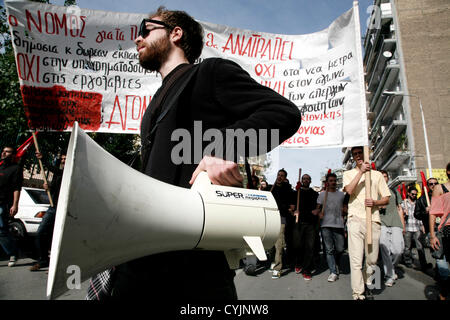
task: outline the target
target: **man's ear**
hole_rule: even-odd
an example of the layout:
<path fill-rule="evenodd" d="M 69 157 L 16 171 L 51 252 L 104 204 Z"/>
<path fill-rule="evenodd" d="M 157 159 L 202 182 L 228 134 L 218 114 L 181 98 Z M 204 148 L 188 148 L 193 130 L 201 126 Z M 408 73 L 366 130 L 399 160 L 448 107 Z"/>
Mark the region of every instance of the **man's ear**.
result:
<path fill-rule="evenodd" d="M 177 26 L 171 31 L 170 36 L 171 40 L 176 44 L 180 41 L 183 35 L 183 29 Z"/>

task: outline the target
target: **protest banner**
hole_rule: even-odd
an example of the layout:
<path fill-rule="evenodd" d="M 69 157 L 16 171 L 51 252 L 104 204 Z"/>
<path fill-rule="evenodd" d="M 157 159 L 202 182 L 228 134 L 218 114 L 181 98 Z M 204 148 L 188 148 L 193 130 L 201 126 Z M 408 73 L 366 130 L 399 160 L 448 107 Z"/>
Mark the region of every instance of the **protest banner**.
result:
<path fill-rule="evenodd" d="M 137 37 L 138 27 L 145 14 L 120 13 L 67 7 L 24 1 L 7 2 L 6 6 L 25 111 L 30 129 L 41 130 L 70 131 L 74 121 L 78 121 L 82 129 L 89 131 L 116 133 L 139 133 L 142 117 L 153 95 L 162 83 L 158 73 L 145 70 L 139 64 L 137 51 L 133 40 Z M 339 17 L 326 29 L 312 34 L 296 35 L 272 34 L 241 29 L 200 21 L 204 29 L 204 49 L 199 61 L 212 57 L 220 57 L 236 61 L 258 82 L 273 89 L 296 104 L 302 114 L 302 124 L 295 135 L 283 143 L 282 147 L 305 148 L 338 147 L 357 145 L 367 145 L 367 124 L 357 1 L 354 7 Z"/>

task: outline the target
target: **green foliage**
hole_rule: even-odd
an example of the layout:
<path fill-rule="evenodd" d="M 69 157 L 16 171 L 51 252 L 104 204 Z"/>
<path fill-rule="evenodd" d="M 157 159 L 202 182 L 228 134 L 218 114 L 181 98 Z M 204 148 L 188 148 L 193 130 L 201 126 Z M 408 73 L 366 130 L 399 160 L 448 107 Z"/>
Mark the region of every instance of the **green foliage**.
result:
<path fill-rule="evenodd" d="M 31 134 L 24 111 L 22 99 L 15 60 L 14 51 L 12 46 L 9 27 L 6 17 L 6 9 L 0 4 L 0 105 L 0 147 L 8 144 L 17 147 L 21 145 Z M 129 134 L 118 134 L 92 133 L 91 135 L 96 142 L 113 155 L 122 161 L 128 163 L 139 149 L 138 136 Z M 54 162 L 55 158 L 62 153 L 66 153 L 70 134 L 69 132 L 39 132 L 38 137 L 39 148 L 43 156 L 43 163 L 45 167 Z M 27 153 L 22 159 L 22 163 L 25 168 L 31 168 L 32 164 L 38 162 L 34 156 L 35 148 L 30 146 Z M 66 0 L 64 6 L 76 5 L 76 0 Z M 140 165 L 139 156 L 133 167 L 137 168 Z M 49 0 L 37 0 L 34 2 L 49 3 Z"/>

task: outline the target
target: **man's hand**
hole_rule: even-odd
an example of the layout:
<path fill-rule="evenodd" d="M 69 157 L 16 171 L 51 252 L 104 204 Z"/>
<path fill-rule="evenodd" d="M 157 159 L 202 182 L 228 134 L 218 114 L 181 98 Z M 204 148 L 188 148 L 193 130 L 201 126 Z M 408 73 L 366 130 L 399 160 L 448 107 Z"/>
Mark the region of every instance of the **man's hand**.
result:
<path fill-rule="evenodd" d="M 375 202 L 374 200 L 370 198 L 366 198 L 365 201 L 365 206 L 368 207 L 373 207 L 375 206 Z"/>
<path fill-rule="evenodd" d="M 35 154 L 36 158 L 38 159 L 42 159 L 42 154 L 40 152 L 36 151 Z"/>
<path fill-rule="evenodd" d="M 18 206 L 17 205 L 13 205 L 10 209 L 10 216 L 13 217 L 17 214 L 18 210 Z"/>
<path fill-rule="evenodd" d="M 426 211 L 429 215 L 430 207 L 427 206 L 426 209 Z"/>
<path fill-rule="evenodd" d="M 200 172 L 205 171 L 207 172 L 209 178 L 213 184 L 225 186 L 229 186 L 242 187 L 243 178 L 239 171 L 238 166 L 235 162 L 229 161 L 214 157 L 210 156 L 204 156 L 195 170 L 189 182 L 192 185 Z"/>
<path fill-rule="evenodd" d="M 49 188 L 48 189 L 48 185 L 49 184 L 45 183 L 43 185 L 44 190 L 46 190 L 46 192 Z"/>
<path fill-rule="evenodd" d="M 316 216 L 320 214 L 321 210 L 319 209 L 314 209 L 314 211 L 313 209 L 311 213 Z"/>
<path fill-rule="evenodd" d="M 293 216 L 295 217 L 295 221 L 298 222 L 299 212 L 298 210 L 295 210 Z"/>
<path fill-rule="evenodd" d="M 367 172 L 371 170 L 371 166 L 369 162 L 366 162 L 362 164 L 360 168 L 361 172 L 363 173 Z"/>
<path fill-rule="evenodd" d="M 437 237 L 435 236 L 431 236 L 430 239 L 430 245 L 434 250 L 438 250 L 441 244 L 440 243 Z"/>

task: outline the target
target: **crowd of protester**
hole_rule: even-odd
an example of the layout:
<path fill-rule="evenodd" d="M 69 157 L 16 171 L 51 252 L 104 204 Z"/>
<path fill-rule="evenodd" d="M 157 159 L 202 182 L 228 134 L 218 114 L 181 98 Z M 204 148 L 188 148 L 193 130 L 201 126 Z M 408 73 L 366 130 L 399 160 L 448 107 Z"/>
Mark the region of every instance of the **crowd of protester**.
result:
<path fill-rule="evenodd" d="M 0 245 L 9 258 L 8 267 L 14 267 L 17 263 L 20 249 L 16 239 L 10 231 L 9 224 L 14 218 L 18 212 L 19 202 L 23 181 L 23 168 L 18 164 L 19 160 L 16 149 L 11 146 L 5 146 L 2 150 L 0 164 Z M 30 267 L 29 271 L 36 271 L 49 266 L 49 258 L 55 220 L 56 211 L 65 163 L 66 155 L 62 154 L 57 161 L 55 166 L 49 166 L 49 170 L 53 173 L 52 183 L 49 185 L 46 180 L 43 184 L 43 189 L 46 190 L 49 197 L 50 206 L 43 216 L 36 233 L 35 242 L 37 261 Z M 41 162 L 42 154 L 38 151 L 35 152 L 36 157 Z"/>
<path fill-rule="evenodd" d="M 279 169 L 275 183 L 270 184 L 264 179 L 252 176 L 253 188 L 271 192 L 276 200 L 281 218 L 281 227 L 278 240 L 268 256 L 272 258 L 270 269 L 273 279 L 278 279 L 290 271 L 301 275 L 305 281 L 311 281 L 321 265 L 321 255 L 329 268 L 328 283 L 337 281 L 344 265 L 343 256 L 348 253 L 352 279 L 353 298 L 357 300 L 374 298 L 372 292 L 375 268 L 378 264 L 385 287 L 391 287 L 399 281 L 398 270 L 405 268 L 421 271 L 435 278 L 439 292 L 438 299 L 443 300 L 448 298 L 450 275 L 448 260 L 448 232 L 450 223 L 447 219 L 449 211 L 448 190 L 450 183 L 450 162 L 446 168 L 449 181 L 440 185 L 437 179 L 431 177 L 426 182 L 427 195 L 423 191 L 419 198 L 415 182 L 408 185 L 406 194 L 401 195 L 399 191 L 388 187 L 389 177 L 388 172 L 371 170 L 368 165 L 366 171 L 371 171 L 372 183 L 381 185 L 378 198 L 373 200 L 373 206 L 379 218 L 372 212 L 374 223 L 372 235 L 372 251 L 368 251 L 364 236 L 365 232 L 358 234 L 348 228 L 350 219 L 353 230 L 356 218 L 349 219 L 349 204 L 358 201 L 351 196 L 355 189 L 349 191 L 350 179 L 344 180 L 343 191 L 337 189 L 337 175 L 329 171 L 320 192 L 314 191 L 311 187 L 311 178 L 309 174 L 303 174 L 295 187 L 288 182 L 286 169 Z M 417 249 L 417 259 L 414 259 L 413 248 Z M 349 231 L 354 235 L 349 244 Z M 247 266 L 246 270 L 256 270 Z M 362 264 L 364 254 L 365 267 Z M 431 255 L 425 254 L 428 249 Z M 352 170 L 361 170 L 356 167 Z"/>
<path fill-rule="evenodd" d="M 304 173 L 294 188 L 289 182 L 286 170 L 280 169 L 273 185 L 253 174 L 247 187 L 271 192 L 277 204 L 281 218 L 280 234 L 272 250 L 272 261 L 270 268 L 274 280 L 291 271 L 300 274 L 305 281 L 311 281 L 319 268 L 322 256 L 329 269 L 328 283 L 337 281 L 343 268 L 343 257 L 348 253 L 354 300 L 370 299 L 371 295 L 371 286 L 377 263 L 383 272 L 385 287 L 392 287 L 399 279 L 397 272 L 400 262 L 407 268 L 414 268 L 435 276 L 439 290 L 439 299 L 446 300 L 448 296 L 450 273 L 448 264 L 449 254 L 449 215 L 450 163 L 446 167 L 448 182 L 441 184 L 433 176 L 426 181 L 427 187 L 420 197 L 415 182 L 407 187 L 407 193 L 401 196 L 397 189 L 388 188 L 389 172 L 373 170 L 369 164 L 362 161 L 362 147 L 353 147 L 352 152 L 356 167 L 343 173 L 343 191 L 337 189 L 338 176 L 330 170 L 325 178 L 325 183 L 320 192 L 316 192 L 311 186 L 311 176 Z M 8 229 L 8 220 L 17 213 L 23 174 L 21 168 L 14 162 L 15 148 L 5 147 L 2 151 L 0 167 L 0 244 L 10 258 L 8 267 L 16 266 L 19 249 Z M 44 185 L 45 189 L 50 191 L 55 203 L 47 212 L 38 230 L 36 245 L 39 255 L 38 260 L 29 270 L 35 271 L 48 267 L 50 246 L 57 202 L 66 155 L 62 155 L 58 166 L 52 169 L 56 177 L 52 186 Z M 370 207 L 372 216 L 372 243 L 366 243 L 365 207 Z M 371 171 L 371 199 L 364 194 L 364 173 Z M 418 266 L 414 263 L 413 246 L 417 250 Z M 430 250 L 434 264 L 427 260 L 426 250 Z M 41 159 L 42 155 L 36 151 L 36 158 Z M 257 261 L 249 259 L 251 265 Z"/>

